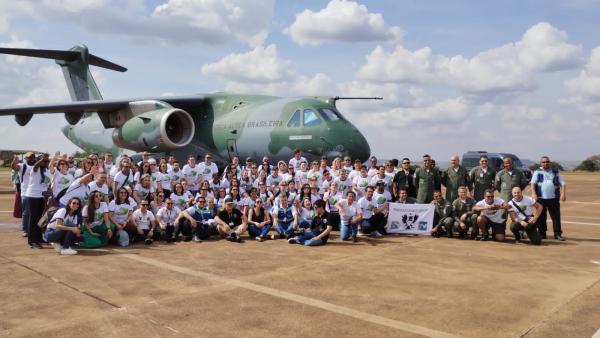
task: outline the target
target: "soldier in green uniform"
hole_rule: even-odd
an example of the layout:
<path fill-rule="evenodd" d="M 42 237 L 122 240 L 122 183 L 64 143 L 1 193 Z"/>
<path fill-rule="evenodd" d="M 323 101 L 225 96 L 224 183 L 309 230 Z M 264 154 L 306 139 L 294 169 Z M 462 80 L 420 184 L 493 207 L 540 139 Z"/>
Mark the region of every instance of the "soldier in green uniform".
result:
<path fill-rule="evenodd" d="M 417 190 L 417 203 L 430 203 L 433 199 L 433 193 L 437 184 L 438 186 L 441 181 L 439 171 L 435 168 L 431 166 L 431 160 L 430 156 L 426 154 L 422 158 L 423 162 L 423 166 L 416 169 L 414 176 L 414 185 Z"/>
<path fill-rule="evenodd" d="M 483 200 L 485 190 L 490 189 L 495 190 L 495 178 L 497 173 L 496 170 L 488 166 L 489 159 L 488 159 L 487 155 L 481 155 L 479 161 L 480 165 L 472 169 L 469 174 L 469 180 L 470 184 L 469 187 L 472 193 L 473 198 L 477 201 Z"/>
<path fill-rule="evenodd" d="M 441 191 L 437 190 L 434 193 L 434 199 L 431 203 L 435 206 L 434 222 L 434 226 L 431 231 L 431 235 L 435 237 L 439 237 L 445 234 L 449 237 L 451 237 L 455 222 L 453 215 L 453 210 L 452 205 L 449 201 L 444 199 L 442 195 Z"/>
<path fill-rule="evenodd" d="M 458 224 L 459 239 L 467 239 L 467 234 L 470 227 L 471 229 L 471 239 L 476 238 L 477 234 L 477 214 L 472 211 L 475 204 L 475 200 L 467 196 L 467 188 L 463 186 L 458 188 L 458 198 L 452 202 L 452 206 L 455 220 Z"/>
<path fill-rule="evenodd" d="M 505 158 L 503 161 L 504 168 L 496 174 L 495 183 L 495 189 L 500 192 L 500 198 L 506 201 L 510 200 L 512 197 L 512 188 L 519 187 L 524 190 L 527 185 L 527 181 L 524 173 L 520 170 L 513 167 L 512 158 Z"/>
<path fill-rule="evenodd" d="M 459 164 L 459 158 L 456 154 L 450 158 L 450 167 L 443 171 L 441 175 L 441 182 L 446 188 L 446 194 L 445 199 L 449 201 L 454 201 L 458 196 L 458 187 L 462 186 L 466 187 L 470 186 L 469 177 L 469 173 L 464 167 Z"/>

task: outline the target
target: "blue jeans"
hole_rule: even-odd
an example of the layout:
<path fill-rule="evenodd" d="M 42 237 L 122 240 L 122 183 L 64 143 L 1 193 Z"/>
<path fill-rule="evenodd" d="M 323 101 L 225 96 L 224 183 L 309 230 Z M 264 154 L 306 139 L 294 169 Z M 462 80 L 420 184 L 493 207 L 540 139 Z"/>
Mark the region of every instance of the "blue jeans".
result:
<path fill-rule="evenodd" d="M 48 242 L 53 242 L 60 243 L 65 249 L 71 247 L 74 241 L 77 237 L 75 236 L 73 232 L 54 229 L 47 229 L 45 233 L 46 238 Z"/>
<path fill-rule="evenodd" d="M 306 231 L 303 235 L 297 236 L 295 238 L 296 242 L 301 245 L 308 246 L 316 246 L 323 245 L 327 243 L 322 240 L 310 240 L 317 235 L 312 232 L 313 231 Z"/>
<path fill-rule="evenodd" d="M 347 240 L 351 238 L 349 237 L 356 238 L 357 234 L 358 228 L 356 224 L 350 225 L 342 224 L 340 228 L 340 235 L 342 240 Z"/>
<path fill-rule="evenodd" d="M 248 227 L 248 234 L 252 237 L 266 237 L 271 228 L 271 224 L 266 224 L 261 228 L 253 224 L 249 224 Z"/>
<path fill-rule="evenodd" d="M 29 207 L 28 198 L 21 195 L 21 200 L 22 220 L 22 231 L 26 233 L 28 232 L 29 216 Z"/>
<path fill-rule="evenodd" d="M 293 229 L 293 222 L 291 221 L 289 222 L 278 222 L 276 227 L 276 231 L 280 234 L 288 235 L 292 233 Z"/>

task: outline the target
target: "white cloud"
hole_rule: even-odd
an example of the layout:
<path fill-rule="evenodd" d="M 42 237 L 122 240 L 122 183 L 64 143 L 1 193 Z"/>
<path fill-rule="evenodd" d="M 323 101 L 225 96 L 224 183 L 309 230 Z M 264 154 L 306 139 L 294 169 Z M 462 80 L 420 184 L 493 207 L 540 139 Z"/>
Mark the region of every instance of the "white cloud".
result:
<path fill-rule="evenodd" d="M 570 79 L 565 82 L 566 87 L 573 97 L 563 102 L 573 104 L 577 104 L 579 108 L 587 112 L 600 113 L 600 47 L 596 47 L 592 51 L 588 62 L 576 78 Z"/>
<path fill-rule="evenodd" d="M 376 41 L 390 41 L 399 42 L 402 37 L 402 30 L 398 27 L 386 24 L 381 13 L 369 13 L 368 8 L 353 1 L 339 0 L 333 0 L 328 3 L 327 7 L 316 12 L 307 9 L 300 13 L 296 14 L 296 20 L 283 32 L 291 35 L 292 39 L 300 45 L 309 45 L 316 46 L 329 41 L 355 42 Z"/>
<path fill-rule="evenodd" d="M 237 82 L 257 82 L 264 83 L 288 80 L 293 76 L 293 72 L 290 61 L 278 58 L 276 46 L 273 44 L 266 47 L 258 46 L 253 50 L 247 53 L 231 54 L 226 56 L 219 61 L 211 64 L 202 65 L 202 73 L 207 76 L 211 76 Z"/>
<path fill-rule="evenodd" d="M 124 5 L 121 1 L 111 0 L 62 0 L 58 1 L 44 0 L 40 2 L 32 0 L 22 0 L 11 5 L 12 17 L 26 16 L 39 20 L 57 21 L 81 26 L 90 31 L 97 33 L 125 36 L 139 43 L 160 43 L 164 45 L 180 44 L 186 42 L 198 42 L 208 44 L 223 44 L 235 41 L 241 41 L 253 46 L 261 44 L 267 36 L 273 12 L 274 0 L 257 0 L 253 1 L 237 0 L 169 0 L 152 8 L 148 11 L 141 2 L 130 0 Z M 0 14 L 0 32 L 7 19 Z"/>
<path fill-rule="evenodd" d="M 524 91 L 533 89 L 535 85 L 533 80 L 536 72 L 551 72 L 575 68 L 581 64 L 581 47 L 567 43 L 567 34 L 542 21 L 528 29 L 519 41 L 481 52 L 471 58 L 458 55 L 451 57 L 433 54 L 430 48 L 426 47 L 413 52 L 401 46 L 397 46 L 393 52 L 387 52 L 379 45 L 366 57 L 366 63 L 357 73 L 359 79 L 368 81 L 381 82 L 444 84 L 468 93 L 478 93 Z"/>

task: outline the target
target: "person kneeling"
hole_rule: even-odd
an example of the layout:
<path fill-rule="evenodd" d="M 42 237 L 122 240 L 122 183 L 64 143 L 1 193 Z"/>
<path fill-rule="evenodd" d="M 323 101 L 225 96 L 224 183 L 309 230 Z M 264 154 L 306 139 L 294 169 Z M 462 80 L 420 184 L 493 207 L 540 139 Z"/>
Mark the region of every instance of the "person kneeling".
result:
<path fill-rule="evenodd" d="M 62 255 L 76 255 L 78 252 L 71 247 L 74 243 L 78 241 L 81 234 L 79 227 L 82 222 L 82 218 L 79 212 L 80 210 L 81 202 L 79 198 L 75 197 L 70 199 L 64 208 L 57 210 L 50 222 L 48 224 L 45 234 L 47 241 L 51 243 L 55 250 Z"/>
<path fill-rule="evenodd" d="M 329 235 L 333 228 L 334 223 L 339 220 L 339 217 L 334 217 L 325 210 L 326 201 L 319 199 L 314 204 L 316 214 L 312 221 L 310 228 L 302 235 L 291 238 L 287 242 L 291 244 L 299 244 L 307 246 L 314 246 L 325 245 L 329 239 Z"/>
<path fill-rule="evenodd" d="M 213 235 L 219 234 L 218 233 L 212 211 L 207 205 L 206 197 L 199 196 L 196 200 L 196 204 L 195 204 L 183 211 L 181 213 L 175 221 L 174 224 L 180 224 L 182 229 L 181 230 L 185 238 L 189 239 L 193 232 L 193 241 L 199 243 Z"/>
<path fill-rule="evenodd" d="M 132 217 L 133 222 L 137 229 L 137 233 L 134 237 L 133 242 L 141 241 L 143 240 L 147 245 L 152 244 L 153 240 L 160 238 L 160 231 L 156 231 L 156 227 L 155 218 L 152 212 L 148 210 L 149 201 L 143 199 L 140 204 L 140 209 L 133 212 Z"/>
<path fill-rule="evenodd" d="M 511 208 L 509 211 L 509 215 L 512 221 L 510 227 L 510 228 L 514 235 L 516 244 L 521 242 L 521 237 L 520 232 L 525 231 L 530 240 L 533 245 L 541 245 L 542 237 L 538 231 L 536 223 L 543 210 L 543 206 L 532 198 L 528 196 L 523 196 L 520 187 L 513 187 L 512 194 L 513 198 L 509 201 L 509 205 Z"/>
<path fill-rule="evenodd" d="M 110 223 L 108 205 L 102 201 L 102 196 L 100 192 L 95 192 L 90 195 L 87 205 L 82 209 L 83 227 L 82 231 L 83 235 L 83 240 L 80 246 L 88 248 L 96 248 L 107 244 L 112 235 L 116 225 Z"/>
<path fill-rule="evenodd" d="M 495 239 L 500 242 L 504 241 L 505 235 L 505 224 L 504 211 L 510 207 L 501 198 L 495 197 L 493 190 L 489 189 L 484 191 L 484 199 L 480 201 L 473 207 L 473 211 L 480 212 L 480 214 L 477 218 L 477 224 L 481 233 L 480 241 L 487 241 L 489 236 L 488 229 L 492 227 L 492 233 Z"/>
<path fill-rule="evenodd" d="M 297 212 L 293 206 L 288 202 L 288 196 L 284 193 L 280 195 L 280 203 L 273 208 L 272 214 L 273 222 L 273 226 L 278 234 L 280 238 L 289 238 L 293 237 L 294 229 L 294 220 L 297 214 Z M 275 240 L 275 237 L 271 238 Z"/>

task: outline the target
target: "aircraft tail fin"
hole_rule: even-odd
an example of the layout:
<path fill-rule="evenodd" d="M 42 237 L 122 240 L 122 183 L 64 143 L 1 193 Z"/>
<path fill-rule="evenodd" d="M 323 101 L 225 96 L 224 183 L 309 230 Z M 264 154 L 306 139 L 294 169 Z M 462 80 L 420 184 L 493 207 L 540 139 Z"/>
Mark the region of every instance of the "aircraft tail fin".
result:
<path fill-rule="evenodd" d="M 101 100 L 102 97 L 98 88 L 89 69 L 89 65 L 96 66 L 121 72 L 127 71 L 127 69 L 121 66 L 91 54 L 85 45 L 72 47 L 69 51 L 57 50 L 26 49 L 18 48 L 0 48 L 0 54 L 7 54 L 41 58 L 54 59 L 57 64 L 61 66 L 70 95 L 73 101 Z"/>

